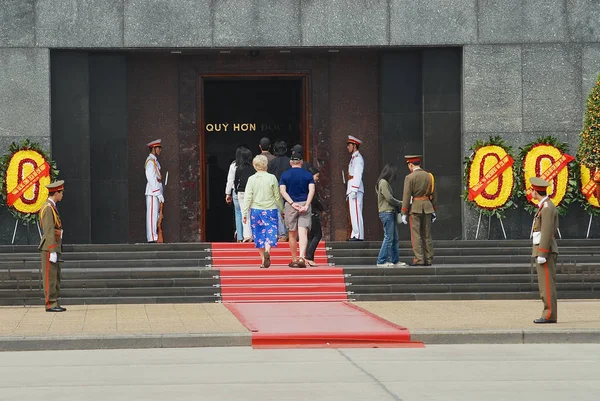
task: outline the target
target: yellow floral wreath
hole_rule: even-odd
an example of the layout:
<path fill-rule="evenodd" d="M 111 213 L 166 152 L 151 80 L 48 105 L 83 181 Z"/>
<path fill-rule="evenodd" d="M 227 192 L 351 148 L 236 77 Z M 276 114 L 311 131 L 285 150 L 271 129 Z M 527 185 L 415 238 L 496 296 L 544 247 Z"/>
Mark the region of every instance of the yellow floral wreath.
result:
<path fill-rule="evenodd" d="M 7 193 L 11 193 L 21 182 L 39 167 L 46 163 L 45 157 L 35 150 L 22 150 L 13 154 L 9 162 L 6 174 L 6 187 Z M 39 178 L 39 181 L 30 186 L 23 193 L 12 205 L 18 212 L 31 214 L 37 213 L 45 203 L 49 193 L 46 187 L 51 182 L 50 173 Z"/>
<path fill-rule="evenodd" d="M 525 189 L 528 194 L 531 189 L 531 184 L 528 180 L 533 177 L 539 177 L 558 161 L 562 158 L 566 164 L 553 178 L 549 180 L 551 184 L 547 192 L 548 196 L 557 207 L 561 204 L 567 192 L 569 184 L 569 171 L 568 162 L 574 158 L 564 154 L 559 149 L 554 146 L 546 144 L 541 144 L 532 147 L 523 159 L 523 169 Z M 537 206 L 537 201 L 531 197 L 527 197 L 529 202 Z"/>
<path fill-rule="evenodd" d="M 591 171 L 589 168 L 582 164 L 580 166 L 580 174 L 581 186 L 582 190 L 587 189 L 588 185 L 591 185 L 592 180 Z M 588 197 L 584 192 L 585 197 L 590 206 L 596 208 L 600 208 L 600 201 L 595 195 L 594 188 L 592 187 Z M 599 184 L 594 184 L 597 185 Z"/>
<path fill-rule="evenodd" d="M 509 166 L 483 189 L 479 195 L 475 196 L 472 200 L 478 207 L 489 210 L 493 210 L 505 206 L 512 196 L 514 181 L 514 174 L 513 167 Z M 468 180 L 468 188 L 474 188 L 490 170 L 496 166 L 509 155 L 503 147 L 494 145 L 483 146 L 478 148 L 473 156 L 469 169 Z"/>

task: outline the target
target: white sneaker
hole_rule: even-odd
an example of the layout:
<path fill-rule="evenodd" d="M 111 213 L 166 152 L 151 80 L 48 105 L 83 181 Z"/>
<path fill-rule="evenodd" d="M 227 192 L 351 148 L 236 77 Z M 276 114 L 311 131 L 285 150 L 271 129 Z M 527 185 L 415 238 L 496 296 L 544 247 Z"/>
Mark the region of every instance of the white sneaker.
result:
<path fill-rule="evenodd" d="M 395 266 L 391 263 L 385 262 L 387 263 L 381 263 L 383 264 L 377 263 L 377 267 L 384 268 L 391 267 Z"/>
<path fill-rule="evenodd" d="M 403 262 L 397 262 L 396 264 L 392 264 L 392 266 L 399 267 L 403 267 L 407 266 L 407 264 Z"/>

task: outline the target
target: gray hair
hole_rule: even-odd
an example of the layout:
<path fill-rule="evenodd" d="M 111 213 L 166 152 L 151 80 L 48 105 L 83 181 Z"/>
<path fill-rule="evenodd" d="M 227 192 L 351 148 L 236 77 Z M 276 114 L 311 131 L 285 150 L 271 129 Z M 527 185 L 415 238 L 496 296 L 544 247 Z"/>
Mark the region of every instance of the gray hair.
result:
<path fill-rule="evenodd" d="M 267 171 L 268 164 L 268 160 L 266 156 L 262 155 L 256 155 L 253 160 L 253 164 L 254 168 L 258 171 Z"/>

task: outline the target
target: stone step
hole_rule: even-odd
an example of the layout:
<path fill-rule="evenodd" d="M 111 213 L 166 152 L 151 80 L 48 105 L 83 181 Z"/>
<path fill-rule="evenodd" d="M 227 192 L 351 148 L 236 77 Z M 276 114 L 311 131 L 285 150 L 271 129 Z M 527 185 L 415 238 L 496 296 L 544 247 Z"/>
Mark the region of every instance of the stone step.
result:
<path fill-rule="evenodd" d="M 349 289 L 354 294 L 361 294 L 372 293 L 376 294 L 395 293 L 447 293 L 504 292 L 534 292 L 538 290 L 537 282 L 532 284 L 528 282 L 526 283 L 463 283 L 441 284 L 382 284 L 369 285 L 353 284 Z M 571 282 L 557 282 L 556 287 L 558 292 L 596 292 L 596 296 L 600 296 L 600 282 L 593 283 Z"/>
<path fill-rule="evenodd" d="M 128 260 L 71 260 L 67 258 L 62 264 L 62 269 L 75 269 L 73 268 L 86 269 L 117 268 L 179 268 L 188 267 L 207 268 L 211 261 L 207 259 L 150 259 Z M 14 269 L 18 268 L 25 269 L 40 269 L 40 262 L 39 261 L 10 262 L 12 261 L 0 261 L 0 270 L 5 269 Z"/>
<path fill-rule="evenodd" d="M 506 300 L 539 299 L 539 295 L 537 291 L 532 292 L 474 292 L 470 293 L 466 292 L 462 293 L 400 293 L 378 294 L 352 294 L 351 299 L 355 301 L 423 301 L 450 300 Z M 558 299 L 597 299 L 599 294 L 591 292 L 563 292 L 557 294 Z"/>
<path fill-rule="evenodd" d="M 488 264 L 498 264 L 502 263 L 509 264 L 524 264 L 529 263 L 533 258 L 529 255 L 514 255 L 497 255 L 475 256 L 434 256 L 434 266 L 450 264 L 455 265 L 459 264 L 464 265 L 468 265 L 475 264 L 479 265 L 483 263 Z M 334 257 L 329 259 L 329 262 L 334 264 L 334 266 L 343 267 L 354 265 L 369 265 L 373 266 L 377 263 L 376 256 L 371 257 L 363 256 L 358 256 L 354 257 Z M 599 256 L 589 255 L 560 255 L 557 263 L 598 263 Z M 401 253 L 399 261 L 407 263 L 412 262 L 412 256 L 407 256 Z"/>
<path fill-rule="evenodd" d="M 62 299 L 95 297 L 93 298 L 107 297 L 105 298 L 118 297 L 138 297 L 142 296 L 146 297 L 161 296 L 202 296 L 213 295 L 220 292 L 217 288 L 210 286 L 204 287 L 151 287 L 109 288 L 74 288 L 62 287 L 60 293 Z M 42 298 L 44 293 L 40 290 L 28 291 L 0 290 L 0 299 L 18 298 L 25 296 Z"/>
<path fill-rule="evenodd" d="M 436 259 L 442 256 L 480 256 L 484 257 L 490 255 L 523 255 L 527 256 L 531 255 L 532 250 L 531 246 L 527 247 L 521 247 L 509 248 L 501 247 L 449 248 L 438 248 L 434 249 Z M 379 252 L 379 248 L 374 249 L 333 249 L 328 251 L 328 255 L 333 259 L 341 257 L 368 257 L 377 258 Z M 566 247 L 560 248 L 560 256 L 569 255 L 595 256 L 600 258 L 600 246 L 595 246 L 586 248 L 574 247 Z M 400 255 L 410 254 L 410 248 L 400 248 Z"/>
<path fill-rule="evenodd" d="M 169 296 L 147 297 L 143 296 L 139 297 L 110 297 L 112 298 L 101 297 L 97 298 L 93 297 L 83 297 L 65 298 L 61 299 L 61 305 L 65 306 L 74 305 L 114 304 L 157 304 L 188 303 L 192 304 L 199 303 L 212 303 L 219 302 L 219 298 L 213 295 L 205 296 Z M 43 298 L 18 298 L 2 300 L 1 304 L 8 306 L 38 306 L 43 307 Z"/>

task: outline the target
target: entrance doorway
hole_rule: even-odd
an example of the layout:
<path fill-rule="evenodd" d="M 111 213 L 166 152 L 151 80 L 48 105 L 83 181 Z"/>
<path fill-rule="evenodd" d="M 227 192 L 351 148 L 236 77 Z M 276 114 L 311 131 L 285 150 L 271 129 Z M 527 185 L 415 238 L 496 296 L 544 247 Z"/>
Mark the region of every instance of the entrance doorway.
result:
<path fill-rule="evenodd" d="M 272 145 L 277 141 L 287 141 L 289 151 L 294 144 L 301 144 L 307 148 L 306 137 L 306 108 L 304 104 L 306 97 L 306 77 L 302 75 L 287 76 L 217 77 L 202 77 L 201 96 L 202 101 L 201 122 L 201 144 L 204 151 L 204 186 L 202 194 L 203 240 L 210 242 L 228 242 L 235 241 L 235 218 L 233 205 L 228 205 L 225 201 L 225 188 L 229 166 L 234 159 L 237 147 L 245 146 L 255 155 L 261 153 L 258 145 L 261 138 L 266 137 L 270 139 Z"/>

